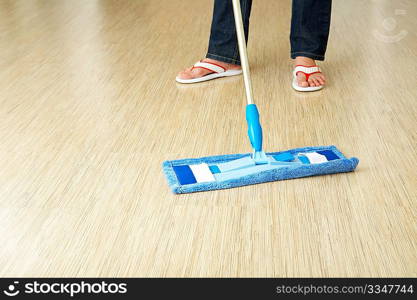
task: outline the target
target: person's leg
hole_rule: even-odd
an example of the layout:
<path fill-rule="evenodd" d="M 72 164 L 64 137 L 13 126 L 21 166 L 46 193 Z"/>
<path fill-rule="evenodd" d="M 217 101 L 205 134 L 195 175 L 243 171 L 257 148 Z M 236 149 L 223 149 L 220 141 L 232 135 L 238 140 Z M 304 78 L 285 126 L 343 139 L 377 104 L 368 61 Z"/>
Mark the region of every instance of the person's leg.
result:
<path fill-rule="evenodd" d="M 295 60 L 295 65 L 306 65 L 308 66 L 315 65 L 315 60 L 324 60 L 330 28 L 331 10 L 332 0 L 293 0 L 292 7 L 291 32 L 290 36 L 291 50 L 291 58 Z M 324 75 L 320 73 L 311 75 L 308 82 L 305 80 L 305 76 L 300 72 L 297 77 L 300 86 L 316 86 L 323 85 L 325 81 Z"/>
<path fill-rule="evenodd" d="M 207 62 L 211 62 L 221 66 L 227 70 L 232 69 L 240 69 L 240 62 L 236 32 L 233 10 L 232 0 L 215 0 L 211 28 L 207 57 L 202 61 Z M 249 21 L 252 4 L 252 0 L 240 0 L 246 39 L 248 39 Z M 178 74 L 181 79 L 188 79 L 201 77 L 212 72 L 201 68 L 189 68 Z"/>
<path fill-rule="evenodd" d="M 232 0 L 216 0 L 214 4 L 214 9 L 209 44 L 207 58 L 214 59 L 223 62 L 240 65 L 240 61 L 236 31 L 234 18 Z M 252 0 L 240 0 L 246 41 L 248 38 L 249 26 L 249 22 L 252 4 Z"/>

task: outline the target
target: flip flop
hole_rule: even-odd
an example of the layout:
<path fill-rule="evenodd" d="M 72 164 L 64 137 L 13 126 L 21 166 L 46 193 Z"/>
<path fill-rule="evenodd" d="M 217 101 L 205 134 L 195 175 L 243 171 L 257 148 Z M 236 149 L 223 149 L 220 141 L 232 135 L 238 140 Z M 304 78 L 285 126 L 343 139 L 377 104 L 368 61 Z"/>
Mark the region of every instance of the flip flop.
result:
<path fill-rule="evenodd" d="M 233 76 L 242 74 L 242 70 L 227 70 L 223 67 L 219 65 L 212 63 L 200 61 L 193 65 L 192 70 L 196 68 L 200 68 L 208 70 L 212 72 L 208 74 L 201 77 L 189 79 L 182 79 L 178 77 L 176 77 L 176 81 L 180 83 L 185 83 L 185 84 L 202 82 L 218 78 L 225 77 Z"/>
<path fill-rule="evenodd" d="M 317 65 L 313 66 L 309 66 L 297 65 L 294 70 L 293 72 L 293 76 L 292 87 L 297 91 L 304 92 L 308 92 L 320 90 L 324 87 L 322 85 L 318 86 L 311 87 L 311 86 L 306 87 L 302 87 L 298 85 L 297 78 L 298 73 L 303 73 L 306 77 L 306 81 L 308 81 L 309 77 L 313 74 L 321 73 L 320 69 Z"/>

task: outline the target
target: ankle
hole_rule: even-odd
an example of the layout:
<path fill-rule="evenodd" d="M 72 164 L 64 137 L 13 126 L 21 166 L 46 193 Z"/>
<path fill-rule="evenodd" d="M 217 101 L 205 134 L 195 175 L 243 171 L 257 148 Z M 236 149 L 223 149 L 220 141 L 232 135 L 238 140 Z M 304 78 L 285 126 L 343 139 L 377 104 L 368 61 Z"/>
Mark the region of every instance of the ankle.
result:
<path fill-rule="evenodd" d="M 299 56 L 295 58 L 295 65 L 312 66 L 316 65 L 315 60 L 307 57 Z"/>
<path fill-rule="evenodd" d="M 207 62 L 211 63 L 216 64 L 223 67 L 227 69 L 240 69 L 241 67 L 240 65 L 232 64 L 233 63 L 228 63 L 224 62 L 209 58 L 202 59 L 204 60 L 202 61 Z"/>

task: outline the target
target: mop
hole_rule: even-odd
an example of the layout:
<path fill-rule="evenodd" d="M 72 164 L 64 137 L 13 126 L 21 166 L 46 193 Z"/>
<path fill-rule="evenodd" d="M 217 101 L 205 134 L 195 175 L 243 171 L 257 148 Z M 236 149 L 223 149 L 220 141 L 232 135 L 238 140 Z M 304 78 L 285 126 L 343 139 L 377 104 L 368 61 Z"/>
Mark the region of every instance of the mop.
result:
<path fill-rule="evenodd" d="M 239 0 L 232 0 L 237 35 L 247 101 L 246 110 L 246 118 L 248 126 L 248 136 L 253 149 L 253 153 L 223 155 L 166 161 L 163 164 L 163 169 L 171 189 L 174 193 L 178 194 L 223 189 L 281 180 L 354 171 L 359 161 L 356 157 L 347 158 L 334 146 L 307 147 L 277 152 L 265 153 L 262 149 L 262 130 L 257 107 L 253 100 L 253 96 L 242 17 Z"/>

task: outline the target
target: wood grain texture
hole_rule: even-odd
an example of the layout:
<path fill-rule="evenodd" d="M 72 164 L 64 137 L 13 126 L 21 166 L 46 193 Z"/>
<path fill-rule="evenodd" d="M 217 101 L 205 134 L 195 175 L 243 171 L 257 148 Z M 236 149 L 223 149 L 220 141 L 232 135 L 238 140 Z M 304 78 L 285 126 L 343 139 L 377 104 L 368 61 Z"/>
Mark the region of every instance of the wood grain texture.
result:
<path fill-rule="evenodd" d="M 323 91 L 309 94 L 297 93 L 291 89 L 291 65 L 289 54 L 290 1 L 254 1 L 249 51 L 255 98 L 261 114 L 266 151 L 278 151 L 297 147 L 335 144 L 348 156 L 357 156 L 361 160 L 357 172 L 262 184 L 227 190 L 178 196 L 171 194 L 161 169 L 162 160 L 250 152 L 244 116 L 244 93 L 242 77 L 222 79 L 191 86 L 175 84 L 176 72 L 205 56 L 211 18 L 212 0 L 68 1 L 0 0 L 0 276 L 280 276 L 417 276 L 417 182 L 416 170 L 417 152 L 416 59 L 417 39 L 416 34 L 417 6 L 415 1 L 334 1 L 332 27 L 326 62 L 320 63 L 330 82 Z M 379 34 L 394 36 L 402 30 L 407 30 L 406 36 L 392 43 L 382 41 Z M 388 30 L 391 21 L 393 16 L 397 26 Z M 406 14 L 394 14 L 400 8 Z"/>

